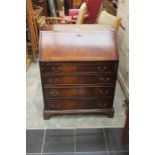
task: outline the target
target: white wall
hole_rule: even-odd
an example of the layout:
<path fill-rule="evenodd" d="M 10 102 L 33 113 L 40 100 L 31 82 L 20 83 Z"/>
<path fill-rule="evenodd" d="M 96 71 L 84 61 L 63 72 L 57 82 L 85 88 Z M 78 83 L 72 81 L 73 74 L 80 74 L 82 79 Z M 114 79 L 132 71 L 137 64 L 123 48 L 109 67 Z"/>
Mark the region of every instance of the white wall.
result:
<path fill-rule="evenodd" d="M 128 0 L 119 0 L 118 4 L 117 15 L 119 17 L 122 19 L 122 24 L 125 28 L 125 30 L 124 30 L 120 28 L 118 32 L 118 36 L 117 37 L 119 54 L 120 58 L 119 65 L 119 70 L 118 77 L 120 81 L 122 86 L 124 89 L 126 96 L 130 95 L 129 94 L 129 5 Z"/>

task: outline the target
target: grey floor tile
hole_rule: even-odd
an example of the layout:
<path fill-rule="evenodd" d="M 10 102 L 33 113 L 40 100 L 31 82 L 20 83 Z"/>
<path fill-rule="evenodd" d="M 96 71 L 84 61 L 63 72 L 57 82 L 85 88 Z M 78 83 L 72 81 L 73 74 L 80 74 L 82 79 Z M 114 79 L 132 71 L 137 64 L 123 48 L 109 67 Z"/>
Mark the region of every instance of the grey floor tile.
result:
<path fill-rule="evenodd" d="M 73 153 L 50 153 L 52 154 L 49 153 L 47 154 L 41 154 L 44 155 L 76 155 Z"/>
<path fill-rule="evenodd" d="M 26 153 L 41 153 L 41 151 L 43 140 L 44 130 L 26 130 Z"/>
<path fill-rule="evenodd" d="M 129 155 L 129 152 L 109 152 L 109 155 Z"/>
<path fill-rule="evenodd" d="M 123 144 L 121 143 L 121 139 L 123 131 L 123 128 L 108 128 L 104 129 L 105 131 L 105 135 L 109 151 L 128 151 L 129 149 L 129 144 L 127 143 L 128 144 Z"/>
<path fill-rule="evenodd" d="M 50 130 L 46 130 L 45 143 L 44 141 L 43 153 L 49 153 L 66 152 L 74 152 L 74 130 L 69 129 L 67 130 L 52 130 L 48 129 Z"/>
<path fill-rule="evenodd" d="M 30 153 L 25 154 L 28 155 L 40 155 L 42 154 Z"/>
<path fill-rule="evenodd" d="M 87 153 L 76 153 L 76 155 L 109 155 L 108 152 L 89 152 Z"/>
<path fill-rule="evenodd" d="M 76 132 L 76 152 L 90 152 L 101 151 L 105 151 L 107 150 L 106 145 L 104 134 L 104 133 L 103 129 L 77 129 Z"/>

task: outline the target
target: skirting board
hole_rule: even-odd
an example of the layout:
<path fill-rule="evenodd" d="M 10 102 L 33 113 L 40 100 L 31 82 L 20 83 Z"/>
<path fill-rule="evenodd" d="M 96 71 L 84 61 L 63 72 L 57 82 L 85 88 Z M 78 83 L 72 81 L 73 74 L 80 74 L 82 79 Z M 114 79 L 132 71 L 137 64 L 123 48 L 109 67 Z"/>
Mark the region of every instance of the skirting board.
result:
<path fill-rule="evenodd" d="M 122 88 L 125 95 L 128 100 L 129 96 L 129 90 L 126 85 L 124 80 L 123 79 L 123 78 L 120 72 L 118 72 L 118 80 Z"/>

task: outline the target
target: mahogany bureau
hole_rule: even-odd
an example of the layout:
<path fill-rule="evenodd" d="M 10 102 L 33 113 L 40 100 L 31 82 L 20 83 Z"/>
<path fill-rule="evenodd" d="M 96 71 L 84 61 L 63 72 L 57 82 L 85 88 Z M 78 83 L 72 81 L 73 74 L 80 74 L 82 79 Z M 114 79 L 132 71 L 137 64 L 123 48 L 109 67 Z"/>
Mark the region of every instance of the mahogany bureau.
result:
<path fill-rule="evenodd" d="M 68 26 L 72 29 L 68 29 L 66 25 L 57 26 L 59 27 L 55 26 L 50 30 L 45 28 L 46 30 L 40 32 L 40 48 L 39 61 L 43 95 L 44 101 L 44 109 L 43 111 L 44 119 L 48 119 L 52 116 L 60 114 L 101 114 L 105 115 L 109 117 L 113 117 L 114 111 L 113 106 L 113 102 L 114 98 L 118 64 L 118 56 L 116 42 L 115 33 L 112 29 L 108 29 L 102 26 L 92 25 L 87 27 L 87 25 L 77 26 Z"/>

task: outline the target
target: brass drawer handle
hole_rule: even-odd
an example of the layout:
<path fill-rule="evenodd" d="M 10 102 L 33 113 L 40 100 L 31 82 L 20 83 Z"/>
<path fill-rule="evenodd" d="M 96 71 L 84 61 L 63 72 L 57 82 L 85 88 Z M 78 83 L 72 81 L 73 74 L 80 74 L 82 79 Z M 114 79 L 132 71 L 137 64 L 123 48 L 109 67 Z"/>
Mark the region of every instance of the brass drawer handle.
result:
<path fill-rule="evenodd" d="M 100 102 L 99 107 L 104 108 L 107 106 L 107 103 L 101 103 Z"/>
<path fill-rule="evenodd" d="M 41 71 L 44 71 L 44 67 L 41 67 Z"/>
<path fill-rule="evenodd" d="M 47 80 L 52 83 L 55 83 L 59 80 L 56 78 L 51 78 Z"/>
<path fill-rule="evenodd" d="M 50 107 L 56 109 L 60 108 L 59 107 L 59 105 L 57 104 L 51 104 Z"/>
<path fill-rule="evenodd" d="M 111 78 L 106 78 L 100 77 L 100 80 L 103 82 L 109 81 L 110 79 Z"/>
<path fill-rule="evenodd" d="M 109 79 L 111 78 L 106 78 L 107 81 L 111 80 Z"/>
<path fill-rule="evenodd" d="M 51 91 L 50 94 L 52 96 L 57 96 L 59 94 L 58 91 Z"/>
<path fill-rule="evenodd" d="M 60 72 L 62 69 L 62 67 L 58 66 L 60 67 L 54 67 L 54 66 L 50 69 L 52 69 L 52 71 L 56 72 Z"/>
<path fill-rule="evenodd" d="M 44 66 L 44 64 L 42 63 L 40 63 L 40 66 Z"/>
<path fill-rule="evenodd" d="M 98 65 L 97 70 L 102 71 L 104 71 L 108 68 L 105 66 L 101 66 L 103 67 L 99 66 Z"/>
<path fill-rule="evenodd" d="M 99 90 L 99 93 L 102 95 L 107 95 L 109 91 L 108 90 L 104 90 L 103 92 L 103 90 Z"/>
<path fill-rule="evenodd" d="M 116 62 L 114 65 L 114 69 L 117 70 L 118 66 L 118 64 Z"/>

